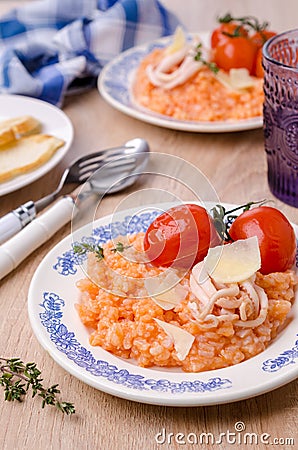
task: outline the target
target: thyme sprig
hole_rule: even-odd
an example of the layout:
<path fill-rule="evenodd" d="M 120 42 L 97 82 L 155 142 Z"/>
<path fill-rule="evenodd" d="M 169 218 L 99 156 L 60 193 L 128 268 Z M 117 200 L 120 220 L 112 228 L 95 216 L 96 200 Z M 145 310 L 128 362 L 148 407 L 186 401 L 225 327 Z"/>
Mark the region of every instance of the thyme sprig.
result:
<path fill-rule="evenodd" d="M 132 247 L 132 245 L 125 246 L 122 242 L 117 242 L 116 246 L 114 247 L 116 248 L 111 249 L 111 252 L 115 253 L 118 252 L 122 253 L 125 250 Z"/>
<path fill-rule="evenodd" d="M 77 244 L 74 244 L 73 247 L 73 252 L 81 256 L 89 252 L 94 253 L 96 256 L 98 260 L 102 260 L 104 257 L 103 249 L 99 244 L 95 245 L 87 243 L 81 243 Z"/>
<path fill-rule="evenodd" d="M 202 64 L 206 66 L 214 73 L 218 73 L 219 69 L 215 62 L 209 62 L 204 59 L 202 55 L 202 45 L 200 42 L 195 48 L 195 52 L 196 52 L 194 56 L 195 61 L 199 61 L 203 63 Z"/>
<path fill-rule="evenodd" d="M 99 244 L 95 245 L 87 243 L 81 243 L 77 244 L 73 244 L 73 252 L 79 255 L 83 255 L 89 252 L 94 253 L 96 256 L 98 260 L 100 260 L 104 259 L 104 250 Z M 129 245 L 125 246 L 122 242 L 117 242 L 116 246 L 110 250 L 114 253 L 118 252 L 122 253 L 125 250 L 133 246 Z"/>
<path fill-rule="evenodd" d="M 249 210 L 251 206 L 256 205 L 261 206 L 267 202 L 265 199 L 261 201 L 254 202 L 252 201 L 227 211 L 223 206 L 219 204 L 215 206 L 215 207 L 211 209 L 211 214 L 213 218 L 213 222 L 216 229 L 220 237 L 224 241 L 231 241 L 232 239 L 229 233 L 229 229 L 231 225 L 238 215 L 232 213 L 242 210 L 242 212 Z"/>
<path fill-rule="evenodd" d="M 32 397 L 38 396 L 42 398 L 42 409 L 46 405 L 50 405 L 54 406 L 63 413 L 70 415 L 75 413 L 75 408 L 73 403 L 61 401 L 57 398 L 57 394 L 59 394 L 58 384 L 45 388 L 42 383 L 43 379 L 40 378 L 41 372 L 37 367 L 36 363 L 31 362 L 26 364 L 19 358 L 1 358 L 0 359 L 0 371 L 2 374 L 0 378 L 0 385 L 4 387 L 4 397 L 6 401 L 15 401 L 22 402 L 31 387 Z"/>
<path fill-rule="evenodd" d="M 261 22 L 254 16 L 233 17 L 230 13 L 228 13 L 222 17 L 218 17 L 217 20 L 220 23 L 225 23 L 236 22 L 240 23 L 239 27 L 238 28 L 238 33 L 240 30 L 240 28 L 242 24 L 242 26 L 246 26 L 257 32 L 261 32 L 267 29 L 270 23 L 266 21 L 262 22 Z M 238 35 L 236 34 L 231 35 L 235 37 Z"/>

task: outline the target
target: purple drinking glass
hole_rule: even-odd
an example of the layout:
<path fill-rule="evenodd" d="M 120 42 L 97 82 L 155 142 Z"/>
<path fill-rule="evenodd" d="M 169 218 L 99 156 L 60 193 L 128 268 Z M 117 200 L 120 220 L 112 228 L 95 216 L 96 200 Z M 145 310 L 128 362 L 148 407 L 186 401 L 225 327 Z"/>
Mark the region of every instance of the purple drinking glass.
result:
<path fill-rule="evenodd" d="M 285 32 L 275 36 L 266 42 L 263 48 L 264 86 L 264 92 L 265 96 L 263 113 L 264 119 L 264 128 L 265 148 L 267 156 L 268 174 L 268 181 L 270 189 L 274 196 L 291 206 L 298 207 L 298 29 Z"/>

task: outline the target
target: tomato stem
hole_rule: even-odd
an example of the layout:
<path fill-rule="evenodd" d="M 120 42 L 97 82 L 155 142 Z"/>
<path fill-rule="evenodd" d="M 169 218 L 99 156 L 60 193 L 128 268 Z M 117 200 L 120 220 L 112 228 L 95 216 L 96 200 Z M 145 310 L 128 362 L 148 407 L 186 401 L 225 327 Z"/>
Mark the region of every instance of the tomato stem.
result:
<path fill-rule="evenodd" d="M 238 17 L 239 18 L 234 17 L 229 13 L 226 14 L 226 15 L 222 17 L 218 17 L 217 20 L 220 23 L 241 22 L 239 24 L 246 25 L 251 28 L 257 32 L 259 32 L 263 31 L 267 29 L 269 25 L 269 23 L 265 21 L 262 24 L 256 17 L 252 16 L 248 16 Z"/>
<path fill-rule="evenodd" d="M 249 210 L 251 206 L 256 205 L 257 205 L 261 206 L 267 202 L 267 201 L 265 198 L 264 200 L 255 202 L 248 202 L 248 203 L 235 208 L 229 211 L 227 211 L 225 212 L 225 216 L 226 216 L 232 213 L 241 209 L 243 209 L 243 211 L 245 211 Z"/>
<path fill-rule="evenodd" d="M 253 205 L 257 205 L 261 206 L 267 202 L 266 198 L 265 200 L 255 202 L 253 201 L 237 207 L 232 209 L 228 211 L 221 205 L 217 205 L 211 209 L 211 214 L 213 218 L 214 225 L 221 239 L 226 242 L 233 240 L 229 233 L 229 229 L 233 221 L 236 219 L 237 215 L 232 214 L 237 211 L 242 210 L 242 212 L 249 210 Z"/>
<path fill-rule="evenodd" d="M 238 26 L 237 26 L 233 32 L 234 33 L 229 33 L 225 31 L 222 31 L 222 34 L 229 37 L 233 38 L 240 37 L 244 37 L 242 33 L 241 32 L 241 27 L 242 29 L 244 28 L 240 25 Z"/>

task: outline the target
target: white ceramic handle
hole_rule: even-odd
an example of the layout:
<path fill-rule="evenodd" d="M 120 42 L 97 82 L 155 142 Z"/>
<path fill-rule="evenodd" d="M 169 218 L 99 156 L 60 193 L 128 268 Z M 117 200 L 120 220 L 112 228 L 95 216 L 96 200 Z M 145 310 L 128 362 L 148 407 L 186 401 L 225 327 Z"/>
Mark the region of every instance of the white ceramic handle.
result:
<path fill-rule="evenodd" d="M 73 213 L 74 205 L 74 200 L 70 197 L 64 197 L 59 200 L 41 216 L 35 219 L 16 235 L 0 247 L 0 280 L 17 267 L 23 260 L 52 236 L 63 226 L 70 221 Z"/>
<path fill-rule="evenodd" d="M 0 219 L 0 244 L 1 244 L 6 241 L 15 234 L 22 229 L 22 225 L 21 222 L 17 216 L 12 211 L 1 218 Z"/>
<path fill-rule="evenodd" d="M 31 200 L 21 205 L 17 208 L 0 218 L 0 245 L 2 244 L 23 228 L 29 223 L 36 217 L 36 210 L 35 203 Z"/>

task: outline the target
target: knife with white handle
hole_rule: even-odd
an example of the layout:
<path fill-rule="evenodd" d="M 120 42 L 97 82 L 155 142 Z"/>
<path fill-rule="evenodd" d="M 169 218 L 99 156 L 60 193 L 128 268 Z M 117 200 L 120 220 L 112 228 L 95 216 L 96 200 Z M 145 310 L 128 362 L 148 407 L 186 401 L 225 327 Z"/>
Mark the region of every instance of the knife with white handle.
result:
<path fill-rule="evenodd" d="M 28 201 L 28 202 L 0 218 L 0 244 L 6 241 L 18 232 L 34 219 L 36 215 L 36 210 L 35 205 L 33 201 Z"/>
<path fill-rule="evenodd" d="M 17 234 L 1 246 L 0 247 L 0 280 L 3 278 L 13 270 L 28 256 L 57 232 L 62 227 L 71 220 L 75 206 L 73 198 L 70 196 L 65 196 L 60 199 L 43 214 L 35 219 Z"/>

